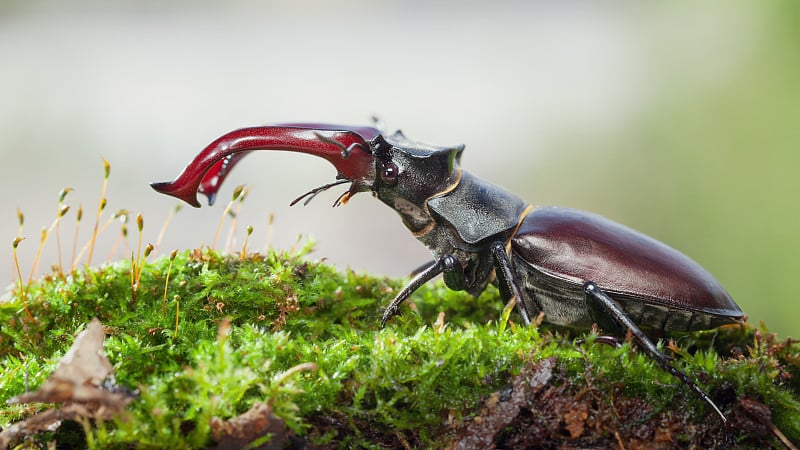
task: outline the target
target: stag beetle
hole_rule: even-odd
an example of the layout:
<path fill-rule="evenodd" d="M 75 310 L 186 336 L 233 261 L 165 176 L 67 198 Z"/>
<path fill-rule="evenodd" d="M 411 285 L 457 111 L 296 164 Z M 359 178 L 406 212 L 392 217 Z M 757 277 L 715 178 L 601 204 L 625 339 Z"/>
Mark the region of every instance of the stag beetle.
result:
<path fill-rule="evenodd" d="M 342 205 L 356 193 L 368 191 L 397 212 L 413 235 L 431 250 L 435 260 L 425 265 L 386 308 L 382 324 L 398 313 L 400 304 L 422 285 L 441 273 L 448 288 L 479 295 L 490 282 L 497 284 L 504 300 L 516 306 L 525 325 L 542 313 L 545 322 L 563 326 L 586 329 L 595 324 L 616 337 L 630 332 L 636 343 L 656 360 L 660 367 L 680 379 L 706 401 L 727 426 L 726 418 L 710 397 L 688 376 L 671 365 L 669 357 L 660 351 L 642 329 L 654 334 L 711 329 L 726 324 L 743 323 L 744 314 L 718 281 L 696 262 L 676 250 L 645 235 L 600 216 L 568 208 L 532 206 L 505 189 L 482 180 L 461 169 L 460 161 L 464 146 L 438 147 L 410 140 L 400 130 L 388 136 L 376 128 L 303 123 L 243 128 L 223 135 L 201 151 L 174 181 L 150 184 L 157 192 L 172 195 L 198 208 L 197 192 L 204 194 L 211 205 L 222 182 L 240 159 L 253 150 L 284 150 L 320 156 L 333 164 L 338 172 L 336 181 L 311 190 L 292 201 L 292 206 L 304 198 L 306 203 L 330 187 L 350 183 L 349 189 L 336 199 L 333 206 Z"/>

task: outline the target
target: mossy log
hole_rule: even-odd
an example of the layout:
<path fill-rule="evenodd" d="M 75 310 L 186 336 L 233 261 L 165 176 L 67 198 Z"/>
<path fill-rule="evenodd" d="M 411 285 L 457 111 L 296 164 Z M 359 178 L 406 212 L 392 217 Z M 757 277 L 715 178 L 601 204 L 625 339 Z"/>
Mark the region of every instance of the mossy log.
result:
<path fill-rule="evenodd" d="M 0 356 L 2 363 L 0 425 L 6 434 L 13 424 L 53 409 L 45 404 L 6 404 L 7 400 L 43 384 L 86 323 L 98 317 L 105 330 L 105 353 L 113 367 L 114 386 L 138 391 L 138 397 L 112 418 L 90 412 L 58 422 L 50 430 L 15 436 L 5 444 L 44 447 L 47 442 L 96 448 L 231 448 L 249 445 L 253 448 L 660 448 L 733 446 L 790 448 L 800 440 L 800 350 L 795 342 L 775 336 L 763 328 L 735 327 L 675 336 L 661 344 L 676 364 L 706 389 L 730 420 L 728 431 L 704 401 L 628 343 L 616 348 L 595 342 L 596 332 L 520 326 L 516 315 L 507 311 L 493 287 L 478 298 L 448 290 L 440 282 L 423 287 L 385 329 L 379 326 L 382 310 L 404 281 L 336 270 L 327 264 L 305 260 L 304 252 L 236 255 L 197 250 L 161 257 L 138 268 L 129 261 L 77 270 L 63 278 L 55 273 L 27 286 L 10 288 L 1 305 Z"/>

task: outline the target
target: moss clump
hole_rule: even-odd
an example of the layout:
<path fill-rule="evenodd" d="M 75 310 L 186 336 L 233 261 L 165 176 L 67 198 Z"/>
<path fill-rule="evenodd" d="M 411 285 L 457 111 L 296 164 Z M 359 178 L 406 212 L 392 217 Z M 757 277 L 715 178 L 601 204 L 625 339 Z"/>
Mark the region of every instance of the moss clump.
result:
<path fill-rule="evenodd" d="M 541 445 L 611 445 L 634 441 L 703 446 L 721 442 L 726 434 L 712 412 L 691 391 L 627 345 L 615 348 L 593 343 L 594 334 L 580 335 L 588 341 L 577 346 L 565 332 L 517 326 L 514 315 L 504 316 L 498 293 L 492 287 L 479 298 L 448 290 L 439 282 L 423 287 L 385 330 L 378 327 L 383 309 L 403 281 L 335 271 L 331 266 L 303 259 L 304 253 L 234 256 L 196 249 L 148 262 L 134 278 L 130 261 L 70 273 L 67 277 L 47 276 L 27 287 L 25 302 L 34 319 L 28 318 L 18 291 L 9 292 L 0 308 L 0 378 L 0 426 L 5 427 L 45 407 L 5 404 L 6 400 L 42 383 L 83 326 L 95 316 L 103 322 L 107 334 L 105 347 L 118 383 L 140 390 L 139 398 L 129 405 L 127 414 L 111 422 L 91 421 L 69 433 L 72 439 L 84 429 L 86 446 L 97 448 L 210 448 L 229 438 L 218 434 L 222 422 L 241 417 L 263 405 L 273 426 L 257 443 L 275 440 L 289 446 L 313 445 L 322 448 L 437 448 L 466 444 L 476 435 L 502 445 L 531 445 L 533 435 Z M 677 364 L 709 390 L 733 423 L 729 439 L 743 445 L 769 445 L 778 443 L 777 430 L 796 443 L 800 438 L 800 361 L 797 346 L 758 330 L 733 328 L 686 335 L 677 340 Z M 29 443 L 40 446 L 67 433 L 63 430 L 29 437 Z M 765 420 L 762 407 L 772 415 Z"/>

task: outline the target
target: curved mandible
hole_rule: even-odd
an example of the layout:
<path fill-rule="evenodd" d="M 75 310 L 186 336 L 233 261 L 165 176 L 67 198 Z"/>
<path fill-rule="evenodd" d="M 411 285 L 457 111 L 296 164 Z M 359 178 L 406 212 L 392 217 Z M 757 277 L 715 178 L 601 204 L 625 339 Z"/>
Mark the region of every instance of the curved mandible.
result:
<path fill-rule="evenodd" d="M 284 125 L 254 127 L 235 130 L 220 137 L 210 144 L 193 159 L 176 179 L 170 182 L 158 182 L 150 184 L 156 191 L 176 197 L 196 207 L 201 206 L 196 197 L 198 192 L 206 196 L 211 206 L 221 185 L 235 164 L 252 151 L 265 150 L 294 151 L 322 157 L 334 165 L 338 172 L 337 178 L 350 180 L 353 184 L 350 189 L 353 193 L 370 189 L 375 171 L 370 143 L 380 132 L 374 128 L 364 127 L 350 127 L 321 124 L 286 124 Z"/>

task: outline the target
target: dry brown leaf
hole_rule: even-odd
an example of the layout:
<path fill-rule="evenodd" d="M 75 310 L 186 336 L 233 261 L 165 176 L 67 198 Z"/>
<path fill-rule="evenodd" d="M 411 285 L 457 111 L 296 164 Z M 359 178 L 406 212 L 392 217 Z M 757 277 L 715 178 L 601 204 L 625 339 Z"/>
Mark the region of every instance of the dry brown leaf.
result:
<path fill-rule="evenodd" d="M 101 384 L 108 378 L 112 367 L 103 350 L 104 334 L 103 327 L 99 320 L 93 319 L 77 337 L 65 356 L 60 361 L 58 366 L 39 389 L 8 400 L 8 404 L 21 403 L 62 403 L 61 407 L 42 411 L 33 416 L 12 425 L 0 432 L 0 448 L 4 448 L 28 435 L 57 429 L 63 420 L 101 419 L 107 420 L 122 412 L 127 404 L 134 398 L 135 394 L 125 389 L 111 389 Z"/>
<path fill-rule="evenodd" d="M 270 441 L 253 448 L 262 450 L 283 449 L 290 441 L 290 436 L 284 421 L 274 415 L 269 405 L 265 403 L 257 402 L 249 410 L 236 417 L 226 420 L 215 417 L 211 419 L 211 430 L 213 439 L 217 442 L 216 450 L 246 448 L 252 441 L 270 434 Z"/>

